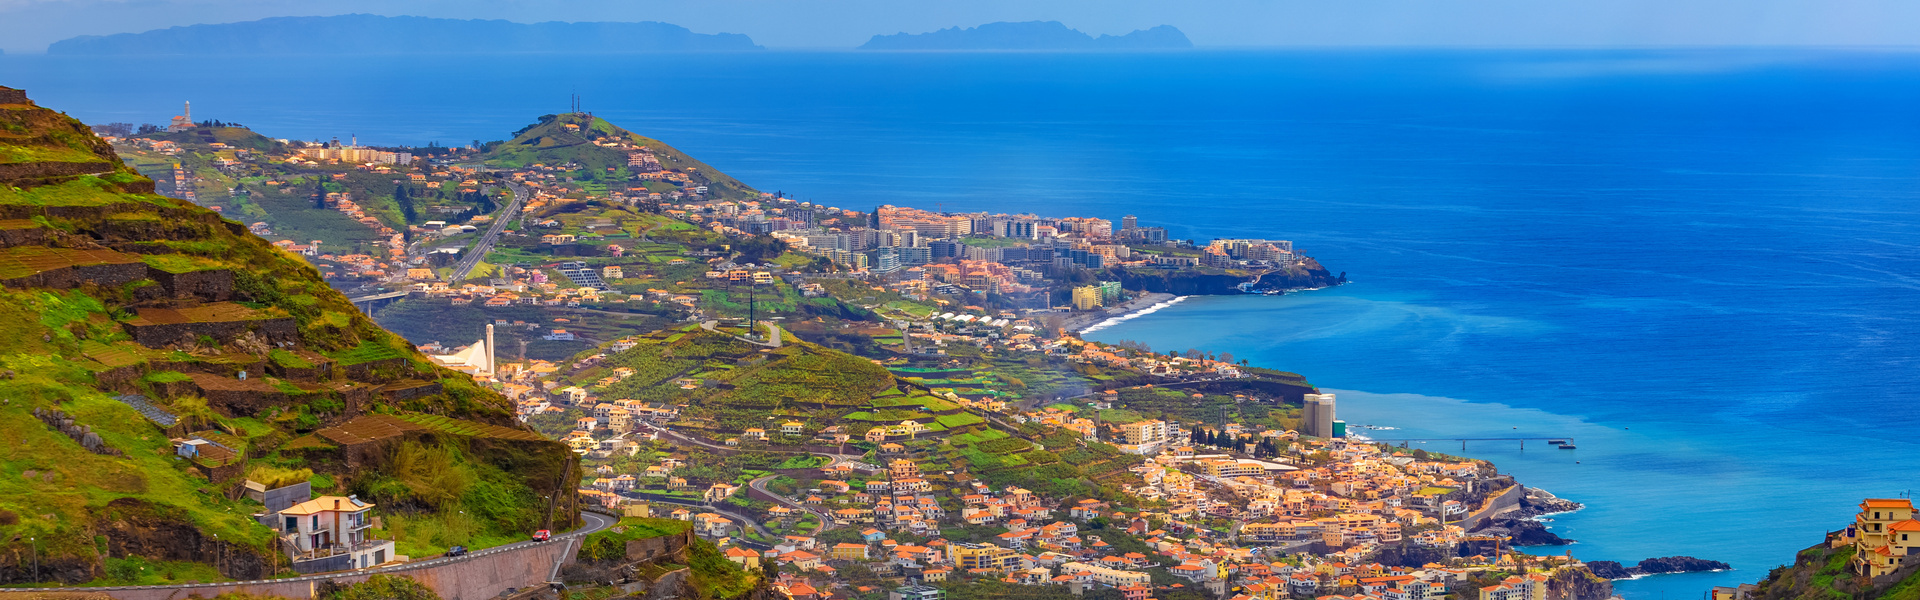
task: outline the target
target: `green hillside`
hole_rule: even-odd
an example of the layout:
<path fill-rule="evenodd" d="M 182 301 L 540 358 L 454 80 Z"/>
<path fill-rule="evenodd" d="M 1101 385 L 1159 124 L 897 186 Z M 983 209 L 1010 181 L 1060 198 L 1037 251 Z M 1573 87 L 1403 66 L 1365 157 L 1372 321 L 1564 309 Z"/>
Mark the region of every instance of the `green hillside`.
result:
<path fill-rule="evenodd" d="M 539 121 L 516 132 L 511 140 L 487 144 L 484 162 L 503 167 L 518 168 L 536 164 L 555 166 L 570 163 L 578 164 L 580 168 L 570 173 L 576 180 L 603 185 L 611 183 L 625 184 L 630 182 L 627 150 L 595 144 L 622 142 L 651 150 L 664 169 L 686 172 L 699 184 L 708 186 L 713 198 L 738 199 L 756 197 L 758 191 L 710 166 L 658 140 L 642 136 L 613 125 L 605 120 L 582 113 L 541 116 Z M 671 190 L 673 185 L 652 181 L 648 186 L 656 191 Z"/>
<path fill-rule="evenodd" d="M 1850 599 L 1877 600 L 1920 600 L 1920 564 L 1908 563 L 1905 567 L 1877 578 L 1869 579 L 1855 573 L 1851 564 L 1855 551 L 1851 543 L 1833 547 L 1827 542 L 1799 551 L 1793 564 L 1774 568 L 1752 593 L 1752 600 L 1827 600 Z"/>
<path fill-rule="evenodd" d="M 789 335 L 781 348 L 766 348 L 734 337 L 738 330 L 707 331 L 695 325 L 632 338 L 638 344 L 570 378 L 604 400 L 627 399 L 685 405 L 673 428 L 717 440 L 732 437 L 752 428 L 768 430 L 775 441 L 804 442 L 831 425 L 857 437 L 872 428 L 914 420 L 936 436 L 980 426 L 985 421 L 923 387 L 895 377 L 870 360 L 796 340 Z M 778 436 L 780 425 L 790 420 L 804 424 L 802 434 Z M 627 379 L 601 384 L 597 382 L 622 367 L 635 370 Z"/>
<path fill-rule="evenodd" d="M 404 340 L 383 330 L 328 286 L 314 268 L 207 209 L 152 193 L 152 181 L 138 175 L 77 120 L 30 104 L 0 104 L 0 437 L 9 441 L 0 448 L 0 583 L 122 584 L 271 576 L 288 568 L 268 529 L 250 517 L 263 508 L 237 492 L 248 475 L 284 482 L 310 479 L 317 493 L 355 494 L 380 504 L 385 527 L 377 536 L 397 539 L 402 554 L 430 553 L 451 544 L 487 545 L 517 539 L 546 521 L 541 495 L 569 496 L 571 454 L 519 427 L 508 400 L 430 362 Z M 185 459 L 176 455 L 173 439 L 198 436 L 231 451 Z M 573 520 L 571 503 L 563 501 L 558 526 Z M 21 563 L 37 556 L 39 580 Z"/>

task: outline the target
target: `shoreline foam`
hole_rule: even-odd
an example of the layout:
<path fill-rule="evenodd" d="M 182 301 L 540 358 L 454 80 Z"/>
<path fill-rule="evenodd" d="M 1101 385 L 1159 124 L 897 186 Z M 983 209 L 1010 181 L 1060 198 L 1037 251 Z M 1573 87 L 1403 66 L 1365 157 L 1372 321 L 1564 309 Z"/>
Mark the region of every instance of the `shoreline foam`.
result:
<path fill-rule="evenodd" d="M 1150 314 L 1179 303 L 1192 296 L 1174 296 L 1173 298 L 1135 310 L 1130 310 L 1118 315 L 1112 316 L 1080 329 L 1076 332 L 1083 335 L 1101 330 L 1135 318 Z"/>

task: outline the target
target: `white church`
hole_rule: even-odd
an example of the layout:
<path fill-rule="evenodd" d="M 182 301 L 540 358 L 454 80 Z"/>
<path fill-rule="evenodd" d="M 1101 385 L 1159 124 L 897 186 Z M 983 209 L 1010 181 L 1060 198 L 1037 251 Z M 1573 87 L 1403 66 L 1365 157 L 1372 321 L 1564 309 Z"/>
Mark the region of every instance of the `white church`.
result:
<path fill-rule="evenodd" d="M 491 379 L 495 374 L 495 358 L 494 325 L 488 323 L 485 330 L 485 338 L 453 354 L 439 355 L 428 355 L 431 359 L 443 366 L 466 373 L 480 379 Z"/>

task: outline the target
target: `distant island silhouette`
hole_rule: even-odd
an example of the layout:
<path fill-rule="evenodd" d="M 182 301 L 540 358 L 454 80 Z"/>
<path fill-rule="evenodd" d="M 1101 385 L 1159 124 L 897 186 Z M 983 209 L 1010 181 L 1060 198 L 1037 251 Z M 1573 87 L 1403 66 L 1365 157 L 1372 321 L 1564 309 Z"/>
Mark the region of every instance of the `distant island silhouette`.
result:
<path fill-rule="evenodd" d="M 1176 49 L 1192 48 L 1193 44 L 1179 29 L 1169 25 L 1163 25 L 1118 36 L 1103 34 L 1097 37 L 1072 29 L 1057 21 L 1030 21 L 1026 22 L 994 22 L 970 28 L 954 27 L 921 34 L 898 33 L 891 35 L 876 35 L 858 48 L 865 50 L 1097 50 Z"/>
<path fill-rule="evenodd" d="M 355 14 L 323 17 L 282 17 L 222 24 L 204 24 L 102 36 L 80 36 L 53 43 L 47 53 L 57 55 L 141 55 L 164 54 L 203 55 L 225 54 L 282 55 L 300 54 L 373 55 L 590 52 L 597 53 L 703 52 L 763 50 L 746 35 L 729 33 L 701 34 L 673 24 L 657 22 L 547 22 L 528 24 L 499 20 L 466 20 L 405 16 Z"/>

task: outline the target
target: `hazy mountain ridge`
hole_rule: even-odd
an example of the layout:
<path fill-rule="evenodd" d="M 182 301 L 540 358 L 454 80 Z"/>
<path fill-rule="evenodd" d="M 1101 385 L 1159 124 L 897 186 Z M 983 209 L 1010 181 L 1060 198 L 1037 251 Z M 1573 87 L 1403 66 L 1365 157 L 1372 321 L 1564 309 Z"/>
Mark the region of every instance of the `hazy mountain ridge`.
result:
<path fill-rule="evenodd" d="M 1026 22 L 994 22 L 971 28 L 954 27 L 921 34 L 898 33 L 891 35 L 876 35 L 858 48 L 870 50 L 1121 50 L 1144 49 L 1185 49 L 1194 46 L 1182 31 L 1170 25 L 1162 25 L 1117 36 L 1104 34 L 1096 37 L 1068 27 L 1057 21 L 1030 21 Z"/>
<path fill-rule="evenodd" d="M 325 17 L 279 17 L 237 23 L 205 24 L 103 36 L 80 36 L 53 43 L 47 53 L 59 55 L 178 54 L 320 54 L 374 55 L 409 54 L 587 52 L 616 53 L 745 51 L 763 49 L 745 35 L 727 33 L 701 34 L 677 25 L 658 22 L 547 22 L 528 24 L 499 20 L 466 20 L 405 16 L 355 14 Z"/>

